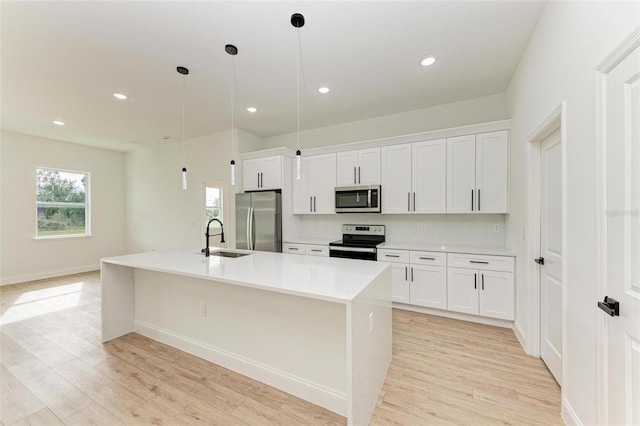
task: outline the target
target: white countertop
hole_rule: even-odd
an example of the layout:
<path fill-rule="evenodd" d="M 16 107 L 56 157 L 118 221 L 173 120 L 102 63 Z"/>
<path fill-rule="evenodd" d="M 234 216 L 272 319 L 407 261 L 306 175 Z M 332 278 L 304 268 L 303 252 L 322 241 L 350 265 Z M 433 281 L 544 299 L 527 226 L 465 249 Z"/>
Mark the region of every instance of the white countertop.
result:
<path fill-rule="evenodd" d="M 286 243 L 300 244 L 315 245 L 329 245 L 329 243 L 335 241 L 343 239 L 340 235 L 339 237 L 332 239 L 304 238 L 306 237 L 294 238 L 288 238 L 282 242 Z"/>
<path fill-rule="evenodd" d="M 325 257 L 292 255 L 288 254 L 254 251 L 250 255 L 237 258 L 228 258 L 217 256 L 204 257 L 197 249 L 187 250 L 159 251 L 127 255 L 102 259 L 102 262 L 119 265 L 216 281 L 300 296 L 342 303 L 349 303 L 380 274 L 388 267 L 388 263 Z M 244 250 L 228 250 L 223 251 L 248 252 Z"/>
<path fill-rule="evenodd" d="M 388 241 L 378 245 L 377 249 L 395 249 L 408 250 L 425 251 L 449 253 L 462 253 L 478 255 L 490 255 L 511 256 L 515 256 L 515 253 L 511 250 L 505 247 L 493 247 L 473 246 L 438 244 L 421 243 L 389 242 Z"/>

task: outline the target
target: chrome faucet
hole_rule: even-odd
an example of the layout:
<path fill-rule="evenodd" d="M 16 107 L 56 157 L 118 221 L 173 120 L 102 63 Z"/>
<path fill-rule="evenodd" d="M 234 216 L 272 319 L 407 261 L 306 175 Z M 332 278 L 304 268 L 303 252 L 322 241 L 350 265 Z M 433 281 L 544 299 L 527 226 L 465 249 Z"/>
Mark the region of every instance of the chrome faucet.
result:
<path fill-rule="evenodd" d="M 212 218 L 207 224 L 205 232 L 206 240 L 206 244 L 204 249 L 205 257 L 209 257 L 210 255 L 209 242 L 209 237 L 211 236 L 220 235 L 221 237 L 220 243 L 225 243 L 224 236 L 224 230 L 222 222 L 216 218 Z M 214 234 L 210 235 L 209 232 L 209 227 L 211 223 L 211 222 L 216 221 L 220 224 L 221 229 L 221 233 L 217 234 Z"/>

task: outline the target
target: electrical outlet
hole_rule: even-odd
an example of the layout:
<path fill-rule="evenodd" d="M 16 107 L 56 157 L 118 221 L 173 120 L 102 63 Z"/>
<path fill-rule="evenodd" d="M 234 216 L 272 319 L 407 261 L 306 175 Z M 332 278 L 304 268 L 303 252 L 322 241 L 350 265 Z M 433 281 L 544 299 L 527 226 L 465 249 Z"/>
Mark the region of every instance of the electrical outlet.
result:
<path fill-rule="evenodd" d="M 370 312 L 369 317 L 369 334 L 371 334 L 373 330 L 373 321 L 374 313 L 372 312 Z"/>
<path fill-rule="evenodd" d="M 493 232 L 500 232 L 501 230 L 501 225 L 499 224 L 493 224 Z"/>
<path fill-rule="evenodd" d="M 207 307 L 206 303 L 201 303 L 200 306 L 200 312 L 202 317 L 206 317 L 207 315 Z"/>
<path fill-rule="evenodd" d="M 427 229 L 427 224 L 425 223 L 420 223 L 420 231 L 426 231 Z"/>

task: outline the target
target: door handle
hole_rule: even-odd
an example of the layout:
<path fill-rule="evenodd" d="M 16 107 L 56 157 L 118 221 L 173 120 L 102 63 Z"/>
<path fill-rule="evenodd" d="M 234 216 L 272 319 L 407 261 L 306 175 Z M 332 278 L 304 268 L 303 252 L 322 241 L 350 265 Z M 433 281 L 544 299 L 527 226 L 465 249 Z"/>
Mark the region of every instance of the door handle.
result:
<path fill-rule="evenodd" d="M 619 302 L 616 300 L 605 295 L 603 302 L 598 302 L 597 306 L 606 313 L 611 316 L 619 316 Z"/>
<path fill-rule="evenodd" d="M 360 166 L 358 166 L 358 183 L 361 183 L 361 177 Z"/>
<path fill-rule="evenodd" d="M 544 259 L 543 257 L 539 257 L 535 259 L 534 258 L 534 262 L 535 262 L 540 265 L 544 265 Z"/>
<path fill-rule="evenodd" d="M 474 191 L 472 188 L 471 193 L 471 211 L 474 211 Z"/>

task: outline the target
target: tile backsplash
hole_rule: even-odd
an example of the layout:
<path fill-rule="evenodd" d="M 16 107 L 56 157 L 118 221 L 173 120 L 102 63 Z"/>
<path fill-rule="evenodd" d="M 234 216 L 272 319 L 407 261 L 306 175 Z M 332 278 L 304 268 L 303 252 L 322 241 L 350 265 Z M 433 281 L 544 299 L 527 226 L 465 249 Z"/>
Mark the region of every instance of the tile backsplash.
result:
<path fill-rule="evenodd" d="M 341 238 L 341 224 L 382 224 L 386 226 L 386 240 L 390 242 L 427 243 L 497 247 L 504 246 L 505 241 L 504 232 L 505 215 L 500 214 L 490 215 L 469 215 L 465 214 L 437 215 L 394 215 L 372 214 L 337 214 L 335 215 L 296 215 L 294 220 L 297 230 L 297 236 L 312 239 L 325 239 L 329 241 Z"/>

